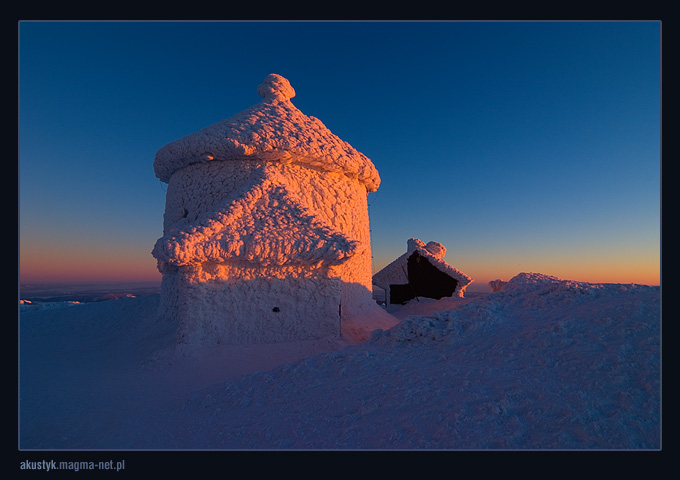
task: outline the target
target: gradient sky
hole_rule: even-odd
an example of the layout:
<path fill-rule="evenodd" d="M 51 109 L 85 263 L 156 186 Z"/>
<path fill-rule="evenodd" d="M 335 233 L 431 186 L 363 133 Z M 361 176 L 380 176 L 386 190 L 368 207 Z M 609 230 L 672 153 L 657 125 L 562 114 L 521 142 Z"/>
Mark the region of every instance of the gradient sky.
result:
<path fill-rule="evenodd" d="M 270 72 L 285 76 L 297 92 L 292 101 L 303 113 L 319 118 L 331 131 L 372 159 L 382 178 L 381 188 L 368 196 L 375 272 L 406 251 L 407 238 L 438 241 L 447 247 L 446 260 L 482 285 L 498 277 L 506 280 L 521 272 L 537 272 L 577 281 L 660 284 L 660 185 L 661 23 L 653 22 L 19 22 L 19 172 L 20 282 L 160 280 L 150 249 L 161 235 L 166 185 L 155 178 L 152 166 L 155 152 L 165 144 L 235 114 L 261 101 L 255 89 Z"/>

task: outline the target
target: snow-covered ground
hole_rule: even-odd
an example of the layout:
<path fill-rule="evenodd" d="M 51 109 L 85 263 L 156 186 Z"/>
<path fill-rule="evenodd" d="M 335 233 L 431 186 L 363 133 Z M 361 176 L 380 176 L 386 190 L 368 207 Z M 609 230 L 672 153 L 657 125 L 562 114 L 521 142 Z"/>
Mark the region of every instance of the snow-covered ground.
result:
<path fill-rule="evenodd" d="M 354 345 L 335 340 L 266 345 L 176 347 L 175 326 L 155 319 L 158 295 L 138 296 L 58 308 L 20 307 L 20 449 L 604 449 L 661 449 L 661 314 L 660 287 L 574 282 L 538 274 L 519 274 L 498 292 L 410 304 L 391 312 L 402 321 L 389 330 L 376 330 L 368 341 Z"/>

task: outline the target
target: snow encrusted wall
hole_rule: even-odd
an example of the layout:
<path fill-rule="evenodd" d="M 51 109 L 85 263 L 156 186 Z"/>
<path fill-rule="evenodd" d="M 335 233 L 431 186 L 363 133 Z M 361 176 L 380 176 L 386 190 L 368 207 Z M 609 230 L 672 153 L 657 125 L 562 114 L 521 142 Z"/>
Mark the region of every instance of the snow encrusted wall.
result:
<path fill-rule="evenodd" d="M 249 161 L 245 162 L 219 162 L 191 165 L 177 172 L 168 184 L 164 222 L 165 239 L 160 241 L 155 250 L 158 254 L 164 246 L 167 251 L 162 260 L 177 264 L 190 263 L 199 256 L 201 247 L 233 225 L 235 215 L 242 215 L 242 224 L 238 225 L 221 244 L 241 242 L 245 248 L 262 231 L 268 235 L 261 240 L 278 240 L 282 247 L 281 258 L 270 260 L 273 265 L 284 265 L 296 253 L 290 239 L 292 224 L 307 215 L 322 228 L 330 229 L 342 235 L 337 242 L 327 242 L 307 249 L 318 253 L 319 257 L 310 259 L 309 264 L 324 260 L 328 263 L 343 263 L 330 268 L 332 272 L 346 282 L 358 283 L 370 290 L 371 284 L 370 240 L 366 190 L 360 183 L 339 173 L 325 172 L 321 175 L 316 171 L 294 164 Z M 285 195 L 298 210 L 287 212 L 292 218 L 283 220 L 284 211 L 282 199 L 274 199 L 272 188 L 285 188 Z M 225 252 L 212 250 L 215 260 L 237 257 L 242 261 L 249 260 L 245 252 Z M 196 281 L 204 281 L 224 277 L 215 270 L 204 270 Z M 269 198 L 249 203 L 247 197 L 258 189 L 266 190 Z M 271 258 L 273 248 L 262 245 L 263 251 L 258 253 L 260 265 Z M 188 252 L 187 262 L 170 259 L 180 255 L 180 248 Z M 238 203 L 243 212 L 231 212 L 232 207 Z M 180 244 L 182 235 L 195 237 Z M 278 229 L 269 229 L 270 224 L 279 221 Z M 204 229 L 200 239 L 198 234 L 200 227 Z M 304 232 L 307 239 L 314 232 Z M 339 257 L 334 262 L 327 255 Z M 206 253 L 203 260 L 209 260 L 210 254 Z M 259 214 L 255 210 L 258 206 L 262 208 Z M 338 243 L 346 244 L 339 248 Z"/>
<path fill-rule="evenodd" d="M 380 178 L 368 159 L 329 132 L 317 119 L 310 120 L 288 101 L 292 89 L 284 78 L 271 75 L 258 90 L 265 99 L 253 108 L 160 149 L 154 165 L 158 177 L 168 182 L 163 235 L 152 250 L 163 276 L 160 311 L 164 317 L 177 321 L 182 343 L 261 343 L 311 339 L 342 335 L 344 323 L 351 335 L 366 338 L 373 325 L 363 325 L 355 319 L 368 315 L 388 321 L 372 299 L 371 258 L 367 192 L 376 190 Z M 210 150 L 204 155 L 191 153 Z"/>
<path fill-rule="evenodd" d="M 182 344 L 251 344 L 288 342 L 302 340 L 315 340 L 330 336 L 340 336 L 340 326 L 338 306 L 340 293 L 338 280 L 318 276 L 279 278 L 259 276 L 247 281 L 217 280 L 205 283 L 191 282 L 188 276 L 180 273 L 163 279 L 177 283 L 170 289 L 174 294 L 169 295 L 174 304 L 171 312 L 179 318 L 178 336 Z"/>

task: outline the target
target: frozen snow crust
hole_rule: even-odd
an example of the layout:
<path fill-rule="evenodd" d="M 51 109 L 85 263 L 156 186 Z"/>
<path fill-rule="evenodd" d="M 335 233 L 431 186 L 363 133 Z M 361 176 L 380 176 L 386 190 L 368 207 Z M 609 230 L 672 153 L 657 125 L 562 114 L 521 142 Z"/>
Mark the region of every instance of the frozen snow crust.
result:
<path fill-rule="evenodd" d="M 280 344 L 197 347 L 174 344 L 174 327 L 155 318 L 158 296 L 121 299 L 60 309 L 26 311 L 21 313 L 21 448 L 255 449 L 661 449 L 660 424 L 660 288 L 638 285 L 595 284 L 562 280 L 541 274 L 520 274 L 495 293 L 404 306 L 413 313 L 391 329 L 376 330 L 367 342 L 349 346 L 335 339 Z"/>
<path fill-rule="evenodd" d="M 179 342 L 195 344 L 243 344 L 318 339 L 329 335 L 353 332 L 363 341 L 374 323 L 361 320 L 373 308 L 372 318 L 383 313 L 371 299 L 371 258 L 367 192 L 377 189 L 380 181 L 374 166 L 367 158 L 330 132 L 320 121 L 302 114 L 289 100 L 296 94 L 286 79 L 272 73 L 257 89 L 263 100 L 256 106 L 159 149 L 153 164 L 158 177 L 168 183 L 162 235 L 151 251 L 163 276 L 160 311 L 169 321 L 179 321 Z M 384 316 L 381 326 L 389 323 Z"/>
<path fill-rule="evenodd" d="M 188 169 L 172 179 L 168 189 L 164 222 L 166 234 L 155 244 L 153 255 L 164 264 L 175 266 L 198 265 L 208 262 L 219 263 L 227 261 L 238 264 L 263 267 L 290 265 L 337 265 L 343 263 L 371 241 L 360 229 L 369 222 L 367 216 L 358 216 L 365 207 L 365 196 L 356 191 L 355 182 L 343 182 L 336 178 L 324 178 L 299 167 L 274 165 L 267 162 L 253 162 L 245 167 L 230 163 L 222 163 Z"/>
<path fill-rule="evenodd" d="M 297 165 L 272 162 L 250 161 L 246 162 L 217 162 L 191 165 L 174 174 L 168 186 L 164 219 L 164 234 L 156 243 L 152 252 L 163 275 L 161 311 L 167 319 L 180 319 L 179 337 L 181 342 L 200 343 L 256 343 L 318 338 L 341 330 L 340 321 L 358 323 L 351 318 L 363 314 L 366 305 L 380 310 L 371 299 L 371 260 L 369 222 L 365 190 L 357 180 L 352 180 L 339 173 L 320 172 Z"/>
<path fill-rule="evenodd" d="M 157 152 L 154 163 L 155 174 L 161 181 L 168 182 L 175 171 L 190 164 L 215 161 L 241 160 L 254 159 L 287 163 L 292 162 L 323 170 L 342 173 L 350 177 L 359 179 L 369 192 L 376 191 L 380 183 L 378 172 L 368 158 L 335 135 L 319 119 L 304 114 L 289 101 L 296 94 L 288 80 L 278 74 L 270 74 L 258 88 L 258 94 L 264 98 L 260 103 L 236 115 L 166 145 Z"/>

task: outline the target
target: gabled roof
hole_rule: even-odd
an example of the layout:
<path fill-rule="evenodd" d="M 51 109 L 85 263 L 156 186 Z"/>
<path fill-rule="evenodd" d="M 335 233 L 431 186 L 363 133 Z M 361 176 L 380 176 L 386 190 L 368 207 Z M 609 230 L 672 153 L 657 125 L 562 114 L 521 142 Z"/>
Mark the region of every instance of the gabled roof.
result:
<path fill-rule="evenodd" d="M 157 241 L 152 253 L 158 260 L 177 266 L 214 262 L 234 261 L 263 266 L 340 264 L 356 253 L 361 246 L 359 242 L 350 239 L 307 211 L 291 192 L 285 178 L 269 172 L 263 173 L 264 169 L 258 169 L 240 195 L 234 197 L 215 212 L 192 223 L 173 230 Z"/>
<path fill-rule="evenodd" d="M 407 265 L 408 259 L 415 251 L 429 260 L 431 264 L 444 273 L 458 281 L 456 291 L 462 291 L 473 281 L 470 277 L 448 264 L 443 258 L 446 252 L 446 248 L 441 244 L 437 242 L 430 242 L 426 245 L 423 241 L 413 238 L 408 240 L 408 245 L 407 252 L 389 264 L 373 276 L 373 284 L 374 284 L 386 290 L 393 284 L 405 284 L 409 282 L 407 271 Z"/>
<path fill-rule="evenodd" d="M 176 170 L 190 164 L 209 161 L 258 159 L 288 162 L 292 161 L 318 169 L 343 173 L 362 182 L 369 191 L 376 191 L 380 183 L 378 172 L 368 158 L 335 135 L 318 119 L 304 114 L 289 101 L 296 94 L 289 81 L 280 75 L 270 74 L 258 88 L 258 94 L 264 98 L 261 102 L 242 112 L 168 144 L 157 151 L 154 162 L 155 175 L 166 183 Z"/>

